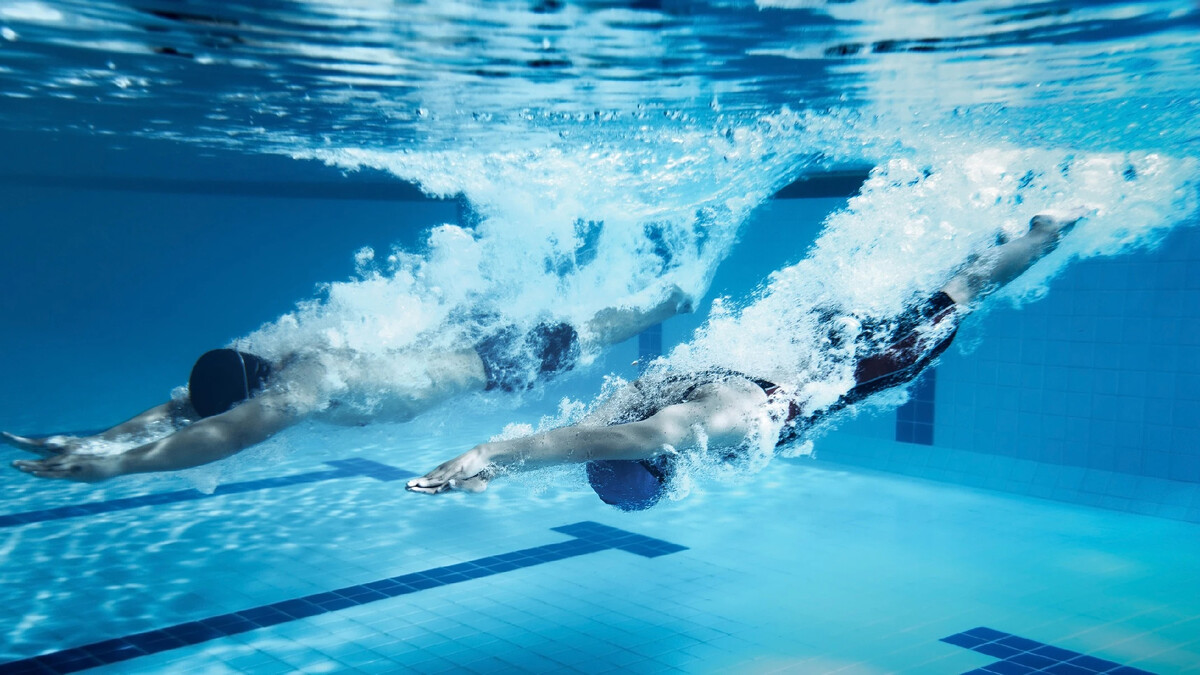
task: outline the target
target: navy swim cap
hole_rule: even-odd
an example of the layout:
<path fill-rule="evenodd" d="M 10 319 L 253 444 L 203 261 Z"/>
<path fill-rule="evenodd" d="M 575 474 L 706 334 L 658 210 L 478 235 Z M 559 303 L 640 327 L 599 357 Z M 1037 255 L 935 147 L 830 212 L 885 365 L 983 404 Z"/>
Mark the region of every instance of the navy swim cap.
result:
<path fill-rule="evenodd" d="M 664 455 L 652 460 L 600 460 L 588 462 L 586 468 L 588 479 L 592 488 L 603 501 L 624 511 L 637 511 L 647 509 L 658 502 L 665 490 L 669 460 Z"/>
<path fill-rule="evenodd" d="M 237 403 L 246 400 L 264 387 L 271 371 L 269 363 L 255 355 L 230 349 L 219 349 L 206 352 L 196 361 L 189 378 L 189 397 L 193 407 L 202 418 L 209 417 L 228 411 Z"/>

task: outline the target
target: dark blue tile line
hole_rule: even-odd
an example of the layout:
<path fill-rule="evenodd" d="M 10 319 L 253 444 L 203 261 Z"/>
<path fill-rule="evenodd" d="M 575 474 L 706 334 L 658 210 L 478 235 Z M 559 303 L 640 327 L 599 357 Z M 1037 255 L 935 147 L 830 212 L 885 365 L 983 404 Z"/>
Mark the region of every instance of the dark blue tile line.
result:
<path fill-rule="evenodd" d="M 682 551 L 687 547 L 592 522 L 581 522 L 552 529 L 570 536 L 569 540 L 482 558 L 283 601 L 204 619 L 67 649 L 0 665 L 0 673 L 69 673 L 247 632 L 300 619 L 416 592 L 606 550 L 616 549 L 651 558 Z"/>
<path fill-rule="evenodd" d="M 1050 645 L 985 627 L 979 627 L 943 638 L 943 642 L 970 649 L 1002 660 L 968 672 L 963 675 L 1024 675 L 1033 673 L 1059 675 L 1155 675 L 1147 671 Z"/>
<path fill-rule="evenodd" d="M 651 362 L 661 356 L 663 352 L 662 345 L 662 323 L 651 326 L 638 334 L 638 361 L 639 369 L 644 372 Z"/>
<path fill-rule="evenodd" d="M 191 489 L 160 493 L 11 514 L 0 515 L 0 528 L 124 510 L 146 506 L 192 501 L 217 496 L 242 493 L 348 477 L 367 477 L 383 481 L 392 481 L 410 478 L 416 475 L 400 469 L 362 458 L 354 458 L 326 462 L 333 470 L 314 472 L 220 485 L 210 494 Z"/>
<path fill-rule="evenodd" d="M 936 389 L 936 368 L 926 368 L 909 389 L 909 401 L 897 408 L 895 441 L 928 445 L 933 445 L 934 402 Z"/>

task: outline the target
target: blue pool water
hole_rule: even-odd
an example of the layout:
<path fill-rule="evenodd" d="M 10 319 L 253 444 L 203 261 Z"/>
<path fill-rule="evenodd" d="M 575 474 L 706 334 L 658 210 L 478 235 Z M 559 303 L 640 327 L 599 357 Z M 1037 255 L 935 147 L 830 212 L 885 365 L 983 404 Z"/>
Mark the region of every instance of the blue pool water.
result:
<path fill-rule="evenodd" d="M 1200 15 L 1191 2 L 680 2 L 144 3 L 0 0 L 1 308 L 0 428 L 29 434 L 98 429 L 166 399 L 202 351 L 231 343 L 272 357 L 299 350 L 329 354 L 333 373 L 412 349 L 453 349 L 478 329 L 554 318 L 579 324 L 608 306 L 649 307 L 672 285 L 695 298 L 695 311 L 588 357 L 590 362 L 525 394 L 466 394 L 413 420 L 347 428 L 306 422 L 226 461 L 170 475 L 149 474 L 83 486 L 0 472 L 0 672 L 415 672 L 1176 673 L 1200 671 L 1200 356 L 1200 235 L 1196 230 Z M 911 388 L 850 409 L 816 434 L 745 467 L 695 469 L 661 505 L 627 514 L 598 502 L 578 468 L 550 469 L 496 481 L 485 494 L 427 497 L 406 492 L 402 483 L 480 441 L 563 424 L 597 401 L 607 376 L 637 377 L 637 361 L 660 354 L 677 367 L 715 364 L 798 386 L 823 373 L 815 333 L 797 313 L 825 302 L 884 317 L 938 288 L 971 253 L 1016 233 L 1040 210 L 1081 206 L 1090 214 L 1054 252 L 965 321 L 953 348 Z M 389 391 L 349 385 L 346 404 L 379 414 Z"/>

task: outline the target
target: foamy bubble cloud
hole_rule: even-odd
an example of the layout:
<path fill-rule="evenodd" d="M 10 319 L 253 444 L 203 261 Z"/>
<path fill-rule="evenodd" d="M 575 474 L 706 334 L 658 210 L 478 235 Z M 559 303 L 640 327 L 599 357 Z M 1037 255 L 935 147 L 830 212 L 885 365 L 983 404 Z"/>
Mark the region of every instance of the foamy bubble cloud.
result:
<path fill-rule="evenodd" d="M 1019 302 L 1042 295 L 1051 279 L 1074 259 L 1120 254 L 1156 245 L 1170 228 L 1195 222 L 1200 162 L 1156 153 L 1081 153 L 1064 150 L 999 148 L 960 154 L 933 156 L 924 161 L 903 157 L 878 165 L 858 196 L 826 220 L 824 230 L 802 262 L 774 273 L 757 299 L 739 310 L 720 306 L 695 341 L 673 351 L 670 362 L 685 369 L 728 368 L 783 384 L 808 411 L 819 410 L 853 387 L 852 357 L 830 340 L 831 320 L 846 316 L 863 320 L 891 318 L 940 289 L 973 254 L 984 253 L 1000 239 L 1026 233 L 1030 219 L 1039 213 L 1083 207 L 1088 214 L 1055 251 L 987 302 Z"/>
<path fill-rule="evenodd" d="M 457 348 L 502 325 L 530 326 L 549 317 L 581 326 L 606 307 L 648 308 L 662 302 L 676 287 L 692 298 L 702 297 L 750 211 L 819 157 L 828 119 L 784 110 L 738 122 L 722 119 L 719 124 L 647 124 L 643 127 L 577 129 L 565 139 L 558 134 L 534 133 L 516 136 L 510 146 L 489 151 L 469 145 L 451 151 L 431 150 L 384 151 L 352 147 L 291 150 L 292 156 L 319 160 L 347 169 L 376 168 L 417 183 L 430 195 L 465 195 L 476 214 L 469 226 L 445 225 L 432 229 L 419 251 L 360 251 L 355 258 L 360 278 L 326 285 L 323 298 L 310 301 L 247 338 L 246 344 L 272 355 L 329 349 L 380 355 L 419 343 L 426 348 Z"/>

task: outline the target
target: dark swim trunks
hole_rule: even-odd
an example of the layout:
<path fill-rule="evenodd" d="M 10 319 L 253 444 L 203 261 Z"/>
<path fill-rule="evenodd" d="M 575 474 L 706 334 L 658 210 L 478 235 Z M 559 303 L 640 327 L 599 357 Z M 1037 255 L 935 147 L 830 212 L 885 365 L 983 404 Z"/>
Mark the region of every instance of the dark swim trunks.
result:
<path fill-rule="evenodd" d="M 482 361 L 487 380 L 486 390 L 499 389 L 510 392 L 529 389 L 539 380 L 570 369 L 576 364 L 580 354 L 578 335 L 574 327 L 564 323 L 551 324 L 540 324 L 527 333 L 522 333 L 516 326 L 509 326 L 484 339 L 475 348 Z"/>

